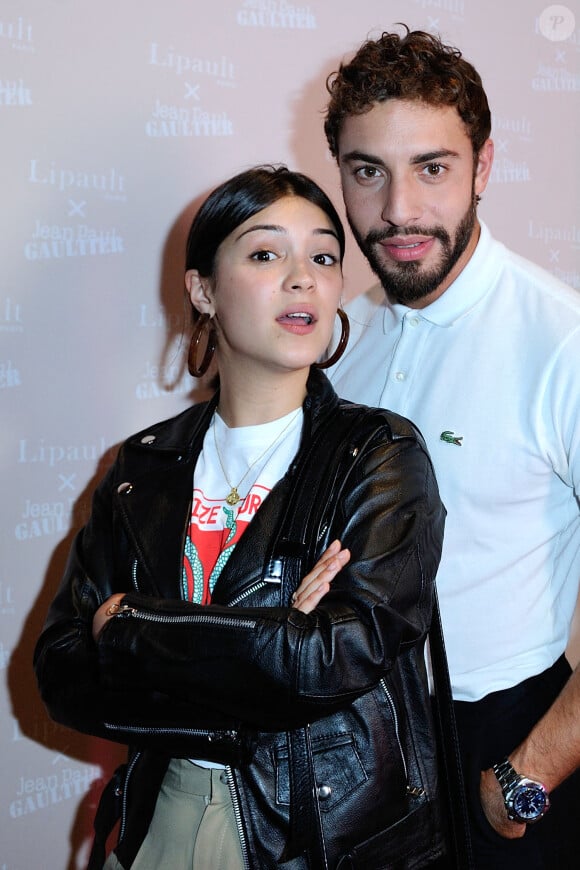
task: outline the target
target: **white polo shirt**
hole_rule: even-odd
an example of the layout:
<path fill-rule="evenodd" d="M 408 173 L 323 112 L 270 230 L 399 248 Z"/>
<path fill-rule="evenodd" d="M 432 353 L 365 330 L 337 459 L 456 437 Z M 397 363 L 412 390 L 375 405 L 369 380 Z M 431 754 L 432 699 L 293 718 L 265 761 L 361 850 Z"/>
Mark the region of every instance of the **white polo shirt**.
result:
<path fill-rule="evenodd" d="M 328 372 L 338 393 L 349 400 L 389 408 L 415 421 L 426 439 L 448 515 L 438 585 L 454 698 L 474 701 L 493 691 L 509 687 L 549 667 L 566 648 L 580 581 L 580 294 L 494 240 L 484 225 L 474 254 L 458 278 L 438 300 L 420 311 L 388 303 L 380 286 L 355 299 L 348 308 L 352 334 L 345 356 Z"/>

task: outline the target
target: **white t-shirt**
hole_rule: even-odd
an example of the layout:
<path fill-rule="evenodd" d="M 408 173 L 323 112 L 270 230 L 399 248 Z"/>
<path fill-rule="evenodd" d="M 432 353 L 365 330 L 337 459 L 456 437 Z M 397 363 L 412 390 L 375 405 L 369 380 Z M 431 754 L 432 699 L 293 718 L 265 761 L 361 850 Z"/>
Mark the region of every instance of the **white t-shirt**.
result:
<path fill-rule="evenodd" d="M 244 531 L 270 491 L 285 473 L 299 447 L 303 418 L 301 407 L 270 423 L 230 429 L 216 412 L 204 438 L 203 446 L 194 471 L 194 484 L 191 519 L 186 540 L 182 580 L 184 599 L 200 604 L 209 604 L 216 581 Z M 241 500 L 235 505 L 228 505 L 225 500 L 232 486 L 237 486 Z M 202 767 L 222 768 L 223 765 L 201 759 L 190 760 Z"/>
<path fill-rule="evenodd" d="M 200 604 L 209 604 L 215 583 L 245 529 L 272 488 L 285 473 L 298 448 L 303 416 L 300 407 L 281 418 L 268 423 L 253 426 L 229 428 L 216 412 L 204 438 L 203 447 L 195 467 L 192 513 L 185 547 L 182 598 Z M 241 500 L 235 505 L 229 506 L 225 500 L 232 485 L 237 486 Z M 216 439 L 219 449 L 219 456 L 216 448 Z"/>
<path fill-rule="evenodd" d="M 431 454 L 447 515 L 442 559 L 437 581 L 454 697 L 474 701 L 492 691 L 508 688 L 550 666 L 566 648 L 580 580 L 580 295 L 537 266 L 505 249 L 483 225 L 479 243 L 466 268 L 440 298 L 422 310 L 389 304 L 381 287 L 355 299 L 348 309 L 352 337 L 345 356 L 328 372 L 339 395 L 355 401 L 385 407 L 410 418 L 422 431 Z"/>

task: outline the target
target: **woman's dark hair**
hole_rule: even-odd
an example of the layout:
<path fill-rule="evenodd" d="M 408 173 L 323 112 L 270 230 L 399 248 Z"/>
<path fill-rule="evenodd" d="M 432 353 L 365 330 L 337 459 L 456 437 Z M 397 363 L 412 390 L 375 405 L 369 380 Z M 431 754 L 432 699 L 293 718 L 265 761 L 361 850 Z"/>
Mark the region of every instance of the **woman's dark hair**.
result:
<path fill-rule="evenodd" d="M 402 37 L 395 33 L 383 33 L 381 37 L 364 43 L 349 63 L 341 65 L 338 71 L 329 77 L 327 86 L 330 96 L 325 123 L 325 132 L 331 153 L 338 159 L 338 139 L 345 119 L 350 116 L 369 112 L 375 103 L 395 99 L 421 101 L 431 106 L 454 106 L 465 125 L 476 159 L 491 130 L 491 117 L 487 99 L 480 76 L 472 65 L 463 58 L 459 49 L 443 44 L 438 37 L 422 31 L 411 31 L 406 27 L 407 33 Z"/>
<path fill-rule="evenodd" d="M 273 166 L 263 165 L 243 172 L 229 179 L 211 192 L 198 211 L 190 229 L 186 247 L 186 270 L 197 269 L 202 277 L 211 276 L 214 272 L 216 255 L 220 245 L 229 234 L 251 217 L 286 196 L 300 197 L 319 207 L 327 215 L 335 230 L 339 241 L 341 263 L 345 252 L 345 233 L 340 217 L 329 198 L 319 186 L 306 175 L 291 171 L 285 166 Z"/>

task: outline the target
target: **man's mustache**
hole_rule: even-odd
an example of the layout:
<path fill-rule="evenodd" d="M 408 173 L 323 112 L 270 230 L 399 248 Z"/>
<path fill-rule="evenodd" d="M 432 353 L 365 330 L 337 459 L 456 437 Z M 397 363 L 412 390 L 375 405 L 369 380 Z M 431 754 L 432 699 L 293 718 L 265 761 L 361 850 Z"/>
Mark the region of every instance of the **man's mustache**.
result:
<path fill-rule="evenodd" d="M 441 227 L 399 227 L 394 226 L 384 229 L 370 230 L 365 239 L 366 243 L 371 244 L 379 243 L 394 237 L 413 236 L 418 235 L 428 237 L 434 237 L 439 239 L 447 245 L 450 241 L 450 237 L 446 230 Z"/>

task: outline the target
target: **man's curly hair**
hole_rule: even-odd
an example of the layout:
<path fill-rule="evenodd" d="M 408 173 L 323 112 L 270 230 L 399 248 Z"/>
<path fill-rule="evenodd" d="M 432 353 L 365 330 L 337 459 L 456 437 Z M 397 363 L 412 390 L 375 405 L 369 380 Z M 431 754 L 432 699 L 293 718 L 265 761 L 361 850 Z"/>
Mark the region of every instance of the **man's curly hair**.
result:
<path fill-rule="evenodd" d="M 339 70 L 328 77 L 327 86 L 330 96 L 324 127 L 330 151 L 338 159 L 338 140 L 345 117 L 368 112 L 376 102 L 383 102 L 390 99 L 418 100 L 432 106 L 455 106 L 464 123 L 476 158 L 491 129 L 491 117 L 487 99 L 480 76 L 472 65 L 463 58 L 459 49 L 443 44 L 439 38 L 422 31 L 411 31 L 404 25 L 407 32 L 403 36 L 386 32 L 378 39 L 365 42 L 349 63 L 341 64 Z"/>

